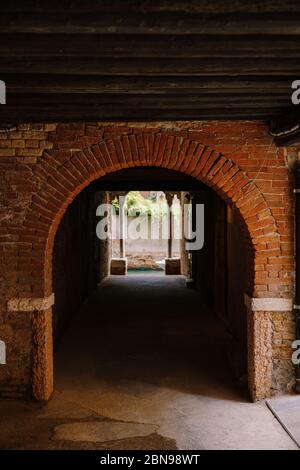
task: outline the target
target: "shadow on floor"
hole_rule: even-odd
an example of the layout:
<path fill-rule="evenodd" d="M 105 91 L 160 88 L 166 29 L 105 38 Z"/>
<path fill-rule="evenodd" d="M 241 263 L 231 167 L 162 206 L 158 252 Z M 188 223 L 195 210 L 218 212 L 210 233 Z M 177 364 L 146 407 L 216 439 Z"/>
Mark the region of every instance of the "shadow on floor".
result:
<path fill-rule="evenodd" d="M 119 389 L 123 387 L 142 394 L 154 387 L 161 386 L 191 394 L 234 400 L 246 399 L 246 394 L 237 389 L 225 359 L 225 353 L 228 336 L 213 314 L 204 307 L 197 291 L 186 289 L 184 278 L 180 276 L 137 275 L 131 276 L 112 276 L 104 281 L 84 305 L 75 320 L 56 356 L 56 369 L 58 377 L 62 380 L 81 377 L 87 379 L 91 374 L 115 388 Z"/>
<path fill-rule="evenodd" d="M 136 449 L 153 450 L 170 449 L 296 449 L 295 445 L 263 403 L 250 403 L 235 385 L 224 359 L 227 340 L 226 333 L 211 313 L 203 305 L 197 291 L 186 289 L 183 277 L 179 276 L 112 276 L 104 281 L 82 307 L 73 320 L 70 328 L 63 337 L 55 357 L 55 391 L 49 403 L 0 402 L 0 449 Z"/>

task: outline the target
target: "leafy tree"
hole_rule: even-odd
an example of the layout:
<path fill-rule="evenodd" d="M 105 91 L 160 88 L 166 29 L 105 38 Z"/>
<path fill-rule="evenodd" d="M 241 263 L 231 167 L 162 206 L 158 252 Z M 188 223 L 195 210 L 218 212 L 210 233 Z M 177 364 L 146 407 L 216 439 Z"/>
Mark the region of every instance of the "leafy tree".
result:
<path fill-rule="evenodd" d="M 156 218 L 160 218 L 165 214 L 167 210 L 167 206 L 165 200 L 156 202 L 156 197 L 154 193 L 150 194 L 147 198 L 141 195 L 140 191 L 130 191 L 126 197 L 126 203 L 125 208 L 127 211 L 128 216 L 140 216 L 142 215 L 147 216 L 151 216 Z M 119 213 L 119 203 L 117 198 L 115 198 L 112 203 L 114 207 L 117 214 Z"/>

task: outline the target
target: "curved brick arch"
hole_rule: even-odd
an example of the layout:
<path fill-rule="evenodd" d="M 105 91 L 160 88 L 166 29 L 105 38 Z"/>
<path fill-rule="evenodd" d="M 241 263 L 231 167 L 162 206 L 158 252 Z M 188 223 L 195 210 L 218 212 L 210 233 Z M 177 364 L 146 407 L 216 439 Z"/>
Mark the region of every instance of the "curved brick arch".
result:
<path fill-rule="evenodd" d="M 24 226 L 31 229 L 32 254 L 38 246 L 42 254 L 39 273 L 34 273 L 39 283 L 39 296 L 46 298 L 52 294 L 52 252 L 55 235 L 59 224 L 67 207 L 80 192 L 93 181 L 108 173 L 131 167 L 160 167 L 184 173 L 198 179 L 216 191 L 226 202 L 230 203 L 238 210 L 249 237 L 248 252 L 251 259 L 251 269 L 252 285 L 249 294 L 255 296 L 255 285 L 257 273 L 256 267 L 260 263 L 255 253 L 263 251 L 267 256 L 268 250 L 274 256 L 280 256 L 280 240 L 275 221 L 263 195 L 254 182 L 232 160 L 197 140 L 183 136 L 175 130 L 156 129 L 152 131 L 133 128 L 126 132 L 97 138 L 97 142 L 77 148 L 70 144 L 64 145 L 62 149 L 46 150 L 35 168 L 34 179 L 39 191 L 33 196 L 24 221 Z M 40 317 L 33 323 L 36 348 L 33 375 L 33 388 L 35 397 L 44 399 L 51 395 L 53 377 L 50 332 L 51 308 L 42 322 Z M 252 396 L 257 399 L 267 395 L 270 387 L 269 372 L 271 359 L 265 362 L 264 371 L 257 370 L 257 361 L 267 353 L 260 345 L 270 328 L 259 325 L 262 329 L 258 331 L 251 318 L 248 325 L 249 378 Z M 256 334 L 262 335 L 257 343 Z"/>
<path fill-rule="evenodd" d="M 39 192 L 33 198 L 25 220 L 24 225 L 30 227 L 39 227 L 45 237 L 45 255 L 44 296 L 51 294 L 51 263 L 52 247 L 57 228 L 66 209 L 74 198 L 78 194 L 92 181 L 108 173 L 130 167 L 156 166 L 182 172 L 198 179 L 213 189 L 226 201 L 234 205 L 239 212 L 249 234 L 254 251 L 256 246 L 266 250 L 270 245 L 273 250 L 276 243 L 280 247 L 279 236 L 274 218 L 263 195 L 253 181 L 229 158 L 196 140 L 178 136 L 174 130 L 164 131 L 160 130 L 155 132 L 138 132 L 100 140 L 98 143 L 77 151 L 68 150 L 70 156 L 62 163 L 55 156 L 55 151 L 49 151 L 44 153 L 36 173 L 39 180 Z M 41 244 L 41 233 L 37 230 L 39 244 Z"/>

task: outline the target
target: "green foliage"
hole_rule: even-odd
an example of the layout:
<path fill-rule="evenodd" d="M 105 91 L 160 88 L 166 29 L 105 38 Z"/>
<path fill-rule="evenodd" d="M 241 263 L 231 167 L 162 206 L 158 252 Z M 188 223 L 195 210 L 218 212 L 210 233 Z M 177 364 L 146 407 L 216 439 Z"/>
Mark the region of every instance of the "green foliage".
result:
<path fill-rule="evenodd" d="M 119 214 L 119 205 L 118 198 L 115 198 L 112 202 L 112 204 L 115 214 Z"/>
<path fill-rule="evenodd" d="M 126 204 L 125 208 L 127 211 L 128 216 L 151 216 L 156 218 L 160 218 L 165 214 L 167 210 L 167 206 L 165 201 L 156 202 L 156 198 L 155 194 L 149 195 L 149 197 L 145 197 L 141 195 L 140 191 L 130 191 L 126 197 Z M 112 203 L 114 207 L 117 214 L 119 213 L 119 204 L 117 198 Z"/>
<path fill-rule="evenodd" d="M 153 202 L 150 200 L 145 198 L 141 195 L 139 191 L 132 191 L 128 193 L 126 200 L 126 207 L 128 215 L 129 216 L 151 215 L 152 205 L 153 207 Z"/>

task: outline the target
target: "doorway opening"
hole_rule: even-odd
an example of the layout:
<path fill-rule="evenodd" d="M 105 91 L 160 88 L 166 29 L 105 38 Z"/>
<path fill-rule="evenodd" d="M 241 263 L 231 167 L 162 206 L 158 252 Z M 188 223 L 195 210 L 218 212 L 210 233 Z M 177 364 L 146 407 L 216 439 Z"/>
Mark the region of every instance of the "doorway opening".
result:
<path fill-rule="evenodd" d="M 182 218 L 180 201 L 181 193 L 148 190 L 144 191 L 135 190 L 121 193 L 110 192 L 109 196 L 112 201 L 110 218 L 112 228 L 111 232 L 112 244 L 111 274 L 124 274 L 128 275 L 141 274 L 161 274 L 168 273 L 173 266 L 172 274 L 181 274 L 180 259 L 180 246 Z M 123 259 L 123 272 L 119 269 Z"/>
<path fill-rule="evenodd" d="M 92 183 L 78 195 L 68 208 L 57 231 L 53 254 L 53 285 L 56 301 L 53 311 L 53 321 L 55 352 L 55 382 L 59 390 L 64 390 L 68 397 L 75 396 L 87 404 L 96 396 L 103 414 L 105 409 L 116 410 L 116 417 L 121 415 L 121 402 L 128 411 L 127 419 L 133 419 L 135 413 L 139 413 L 139 419 L 143 419 L 143 403 L 155 389 L 159 396 L 166 388 L 189 395 L 201 395 L 232 400 L 245 395 L 247 376 L 247 346 L 246 315 L 243 298 L 246 287 L 247 256 L 244 250 L 243 228 L 238 215 L 212 190 L 199 181 L 174 171 L 155 168 L 133 168 L 109 174 Z M 103 241 L 96 236 L 96 228 L 99 218 L 96 214 L 99 204 L 114 202 L 119 194 L 130 194 L 131 190 L 143 195 L 175 195 L 179 202 L 188 201 L 193 211 L 197 204 L 204 205 L 204 245 L 200 250 L 185 250 L 185 240 L 179 240 L 177 250 L 181 271 L 169 276 L 165 270 L 122 275 L 110 275 L 114 241 L 109 236 Z M 166 260 L 170 254 L 167 239 L 164 252 Z M 127 239 L 124 250 L 123 256 L 130 246 Z M 151 421 L 152 413 L 145 417 Z M 120 240 L 116 240 L 118 250 Z"/>

